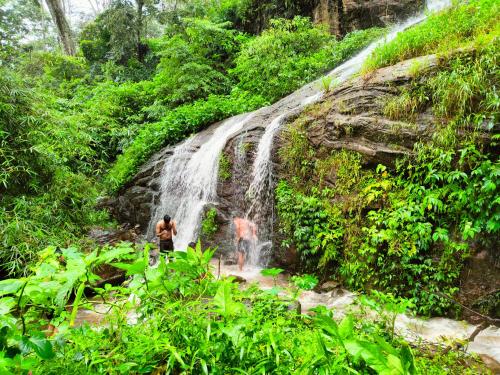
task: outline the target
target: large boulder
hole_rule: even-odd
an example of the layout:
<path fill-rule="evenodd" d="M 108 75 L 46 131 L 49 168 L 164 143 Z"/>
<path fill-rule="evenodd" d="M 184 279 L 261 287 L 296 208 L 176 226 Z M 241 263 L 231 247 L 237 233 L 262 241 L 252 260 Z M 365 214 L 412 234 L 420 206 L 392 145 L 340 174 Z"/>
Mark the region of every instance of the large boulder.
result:
<path fill-rule="evenodd" d="M 431 55 L 402 62 L 392 66 L 380 69 L 365 76 L 360 76 L 341 85 L 331 92 L 326 94 L 321 101 L 303 112 L 295 121 L 303 126 L 308 141 L 313 148 L 327 154 L 334 150 L 349 150 L 358 152 L 363 155 L 364 165 L 371 166 L 382 164 L 389 166 L 394 165 L 396 159 L 411 152 L 415 143 L 424 137 L 428 136 L 433 130 L 434 117 L 430 111 L 426 110 L 416 115 L 411 123 L 393 120 L 387 117 L 384 112 L 385 102 L 397 96 L 411 84 L 414 78 L 410 72 L 412 66 L 418 65 L 422 67 L 422 71 L 435 69 L 439 62 L 437 56 Z"/>

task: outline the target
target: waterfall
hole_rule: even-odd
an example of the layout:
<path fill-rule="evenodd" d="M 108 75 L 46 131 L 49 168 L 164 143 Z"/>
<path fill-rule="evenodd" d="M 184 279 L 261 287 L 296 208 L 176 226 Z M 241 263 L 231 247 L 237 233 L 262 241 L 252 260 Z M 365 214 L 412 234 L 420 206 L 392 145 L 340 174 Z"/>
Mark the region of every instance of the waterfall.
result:
<path fill-rule="evenodd" d="M 198 134 L 176 146 L 170 158 L 165 162 L 161 175 L 160 202 L 155 207 L 148 229 L 148 238 L 153 240 L 155 223 L 167 213 L 177 221 L 179 233 L 174 240 L 175 249 L 184 250 L 189 242 L 197 239 L 202 215 L 205 206 L 210 203 L 217 203 L 217 191 L 219 158 L 228 141 L 234 137 L 240 136 L 237 147 L 241 148 L 244 133 L 257 127 L 264 128 L 263 133 L 257 143 L 256 155 L 250 173 L 250 180 L 245 196 L 245 202 L 240 203 L 245 207 L 245 218 L 257 224 L 258 230 L 258 241 L 248 256 L 248 263 L 253 264 L 266 263 L 266 257 L 261 254 L 271 252 L 271 242 L 273 218 L 262 214 L 265 210 L 273 206 L 274 186 L 272 159 L 273 144 L 275 136 L 287 119 L 308 104 L 316 102 L 322 97 L 319 80 L 303 87 L 277 103 L 248 114 L 236 116 L 213 126 L 208 134 Z M 381 39 L 371 44 L 355 56 L 340 65 L 328 74 L 338 83 L 344 82 L 358 72 L 365 61 L 376 47 L 393 39 L 401 31 L 426 19 L 426 14 L 422 13 L 400 24 L 396 25 Z M 450 0 L 429 0 L 426 5 L 429 12 L 438 11 L 450 5 Z M 236 167 L 246 159 L 240 149 L 236 153 L 235 161 Z"/>
<path fill-rule="evenodd" d="M 239 132 L 245 124 L 252 116 L 252 114 L 243 114 L 226 120 L 216 128 L 212 135 L 195 151 L 188 152 L 199 141 L 198 136 L 194 136 L 178 145 L 162 169 L 160 204 L 156 208 L 148 227 L 148 238 L 155 238 L 154 229 L 157 221 L 167 214 L 177 221 L 179 231 L 178 236 L 174 238 L 175 249 L 186 249 L 188 243 L 197 239 L 202 212 L 206 204 L 215 201 L 218 178 L 218 168 L 220 155 L 228 139 Z"/>

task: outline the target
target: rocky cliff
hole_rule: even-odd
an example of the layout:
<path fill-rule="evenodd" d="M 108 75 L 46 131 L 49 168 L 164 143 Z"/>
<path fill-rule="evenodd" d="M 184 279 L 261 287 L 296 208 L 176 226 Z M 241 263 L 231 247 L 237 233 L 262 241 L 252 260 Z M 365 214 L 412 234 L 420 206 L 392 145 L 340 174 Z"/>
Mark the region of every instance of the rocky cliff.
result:
<path fill-rule="evenodd" d="M 349 32 L 356 30 L 374 27 L 383 27 L 396 22 L 409 16 L 422 8 L 424 4 L 422 0 L 377 0 L 373 1 L 369 0 L 317 0 L 312 12 L 312 17 L 315 22 L 328 25 L 331 32 L 338 36 L 342 36 Z"/>
<path fill-rule="evenodd" d="M 278 1 L 267 1 L 252 5 L 249 9 L 250 13 L 244 18 L 252 19 L 239 26 L 249 32 L 258 34 L 264 30 L 272 18 L 291 18 L 295 15 L 299 15 L 312 18 L 317 23 L 326 24 L 332 33 L 340 37 L 351 31 L 373 27 L 383 27 L 405 18 L 423 8 L 424 0 L 302 0 L 289 4 Z"/>

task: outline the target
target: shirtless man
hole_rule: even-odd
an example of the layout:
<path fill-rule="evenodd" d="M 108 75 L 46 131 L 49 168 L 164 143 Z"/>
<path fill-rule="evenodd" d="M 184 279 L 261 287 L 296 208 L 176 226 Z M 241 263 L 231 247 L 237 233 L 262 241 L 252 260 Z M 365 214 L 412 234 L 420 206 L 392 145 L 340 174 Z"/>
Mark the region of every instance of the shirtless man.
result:
<path fill-rule="evenodd" d="M 242 218 L 236 217 L 234 220 L 236 236 L 236 250 L 238 257 L 238 262 L 239 270 L 242 271 L 245 259 L 249 252 L 252 246 L 255 246 L 257 239 L 257 229 L 255 224 L 248 220 Z"/>
<path fill-rule="evenodd" d="M 159 221 L 156 225 L 156 235 L 159 239 L 160 243 L 160 253 L 166 253 L 168 257 L 169 252 L 173 251 L 174 249 L 173 241 L 172 237 L 177 234 L 177 229 L 175 221 L 171 220 L 170 215 L 165 215 L 163 219 Z"/>

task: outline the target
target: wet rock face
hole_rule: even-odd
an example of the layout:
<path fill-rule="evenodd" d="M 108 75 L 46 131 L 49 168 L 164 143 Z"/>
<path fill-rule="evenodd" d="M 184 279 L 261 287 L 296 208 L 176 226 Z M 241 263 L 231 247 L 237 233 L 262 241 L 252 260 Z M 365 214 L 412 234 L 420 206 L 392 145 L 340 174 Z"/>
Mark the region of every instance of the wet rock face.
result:
<path fill-rule="evenodd" d="M 460 289 L 455 298 L 464 305 L 471 306 L 476 311 L 496 319 L 500 319 L 500 255 L 497 251 L 498 247 L 494 242 L 489 246 L 485 247 L 474 244 L 472 256 L 467 261 L 464 268 L 461 273 L 460 282 Z M 473 323 L 480 323 L 483 319 L 477 315 L 473 314 L 469 311 L 465 310 L 463 313 L 464 318 Z"/>
<path fill-rule="evenodd" d="M 410 16 L 423 8 L 424 0 L 300 0 L 288 5 L 271 3 L 270 1 L 261 1 L 250 14 L 251 21 L 244 21 L 240 26 L 247 32 L 258 34 L 267 28 L 270 20 L 274 18 L 291 18 L 298 15 L 312 18 L 315 23 L 324 24 L 329 28 L 330 32 L 338 37 L 342 37 L 346 34 L 353 31 L 373 27 L 384 27 Z"/>
<path fill-rule="evenodd" d="M 218 253 L 223 254 L 226 259 L 230 261 L 235 250 L 234 235 L 234 225 L 232 221 L 235 216 L 243 217 L 248 208 L 248 200 L 245 195 L 251 179 L 251 173 L 257 145 L 263 132 L 263 128 L 256 128 L 248 129 L 229 140 L 224 148 L 223 153 L 229 165 L 229 176 L 225 179 L 219 177 L 217 189 L 218 204 L 214 206 L 207 206 L 206 211 L 213 207 L 217 209 L 217 217 L 216 221 L 219 229 L 212 238 L 202 238 L 202 242 L 206 246 L 218 248 Z"/>
<path fill-rule="evenodd" d="M 364 29 L 372 27 L 384 27 L 407 17 L 415 13 L 424 6 L 423 0 L 317 0 L 312 15 L 315 22 L 328 25 L 331 32 L 339 37 L 355 30 Z"/>
<path fill-rule="evenodd" d="M 98 204 L 99 208 L 106 208 L 120 223 L 127 223 L 134 226 L 138 226 L 137 230 L 144 234 L 146 231 L 151 217 L 153 205 L 158 203 L 161 183 L 160 178 L 161 172 L 165 162 L 172 153 L 172 147 L 167 147 L 156 154 L 146 163 L 142 167 L 131 182 L 124 186 L 119 192 L 116 197 L 109 197 L 104 199 Z"/>
<path fill-rule="evenodd" d="M 367 76 L 357 78 L 339 87 L 323 98 L 322 102 L 305 112 L 300 119 L 304 124 L 308 141 L 314 148 L 328 155 L 332 151 L 341 149 L 355 151 L 361 153 L 365 166 L 375 166 L 380 163 L 389 166 L 394 165 L 396 159 L 412 152 L 413 144 L 432 133 L 434 117 L 428 110 L 418 114 L 412 123 L 391 120 L 384 113 L 384 107 L 386 102 L 400 94 L 413 80 L 408 70 L 415 60 L 409 60 L 390 67 L 381 69 Z M 429 70 L 434 68 L 437 64 L 437 59 L 432 56 L 418 59 L 425 62 Z"/>
<path fill-rule="evenodd" d="M 140 238 L 140 229 L 138 225 L 134 228 L 132 228 L 127 224 L 123 224 L 120 228 L 116 229 L 104 229 L 97 227 L 90 230 L 87 236 L 92 239 L 100 245 L 105 245 L 109 244 L 113 245 L 123 241 L 127 242 L 136 243 Z"/>
<path fill-rule="evenodd" d="M 384 113 L 384 105 L 388 100 L 397 96 L 412 82 L 413 78 L 408 72 L 409 67 L 413 64 L 415 60 L 409 60 L 390 67 L 381 69 L 366 76 L 359 77 L 339 87 L 324 97 L 322 101 L 304 112 L 299 120 L 306 132 L 307 139 L 312 147 L 322 153 L 329 154 L 335 150 L 349 150 L 359 152 L 363 157 L 363 161 L 366 166 L 375 166 L 379 164 L 393 166 L 397 158 L 411 153 L 415 143 L 432 132 L 434 116 L 428 110 L 418 114 L 412 123 L 391 120 Z M 428 69 L 433 69 L 437 64 L 437 59 L 432 56 L 418 59 L 424 61 Z"/>

